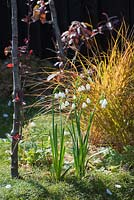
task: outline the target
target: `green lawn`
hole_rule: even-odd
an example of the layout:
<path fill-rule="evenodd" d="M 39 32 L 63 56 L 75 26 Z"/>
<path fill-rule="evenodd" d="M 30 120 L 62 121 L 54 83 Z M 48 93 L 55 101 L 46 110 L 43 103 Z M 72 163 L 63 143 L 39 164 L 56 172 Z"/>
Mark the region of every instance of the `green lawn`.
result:
<path fill-rule="evenodd" d="M 19 169 L 21 178 L 12 180 L 10 174 L 10 158 L 9 151 L 10 147 L 10 143 L 5 141 L 0 140 L 1 149 L 0 156 L 0 199 L 3 200 L 45 200 L 43 199 L 50 200 L 93 200 L 134 200 L 134 178 L 129 172 L 121 171 L 114 172 L 106 171 L 101 172 L 96 170 L 92 171 L 84 178 L 80 181 L 76 180 L 76 178 L 71 175 L 67 176 L 64 181 L 56 183 L 52 180 L 50 175 L 45 166 L 43 168 L 31 167 L 25 168 L 27 167 L 22 167 Z"/>
<path fill-rule="evenodd" d="M 88 170 L 86 177 L 81 180 L 77 180 L 74 175 L 73 170 L 71 170 L 66 176 L 64 180 L 56 183 L 52 178 L 49 170 L 46 164 L 40 167 L 27 165 L 19 165 L 19 169 L 20 179 L 12 179 L 10 173 L 10 144 L 9 140 L 5 139 L 0 139 L 0 144 L 1 148 L 0 155 L 0 199 L 3 200 L 64 200 L 134 200 L 134 177 L 132 172 L 119 167 L 115 170 L 101 167 L 101 168 L 92 169 Z"/>

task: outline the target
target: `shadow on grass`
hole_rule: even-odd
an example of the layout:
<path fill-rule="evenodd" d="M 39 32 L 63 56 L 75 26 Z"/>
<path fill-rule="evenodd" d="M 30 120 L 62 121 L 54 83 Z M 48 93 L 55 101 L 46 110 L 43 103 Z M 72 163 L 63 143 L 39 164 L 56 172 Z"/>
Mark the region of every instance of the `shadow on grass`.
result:
<path fill-rule="evenodd" d="M 71 184 L 74 189 L 75 192 L 81 194 L 82 199 L 85 200 L 119 200 L 116 194 L 113 190 L 112 192 L 107 188 L 104 182 L 100 179 L 94 176 L 90 176 L 89 178 L 84 178 L 86 179 L 80 180 L 80 181 L 75 178 L 70 178 L 66 180 L 68 184 Z M 110 192 L 112 193 L 110 194 L 109 194 Z"/>
<path fill-rule="evenodd" d="M 13 106 L 12 99 L 10 98 L 4 99 L 6 98 L 1 98 L 0 101 L 0 126 L 1 124 L 0 129 L 0 138 L 6 138 L 6 135 L 11 133 L 13 120 Z M 29 106 L 29 108 L 25 109 L 24 107 L 24 122 L 30 119 L 35 116 L 35 113 L 36 115 L 39 109 L 31 106 L 31 108 L 30 105 L 32 105 L 35 100 L 34 98 L 26 98 L 26 102 Z"/>
<path fill-rule="evenodd" d="M 60 200 L 64 199 L 64 193 L 65 195 L 64 190 L 65 188 L 61 186 L 62 184 L 62 182 L 55 184 L 57 183 L 53 183 L 48 181 L 49 182 L 44 182 L 44 185 L 35 180 L 31 179 L 26 179 L 28 180 L 24 180 L 29 184 L 34 188 L 35 188 L 36 191 L 38 191 L 38 193 L 36 197 L 37 198 L 38 196 L 38 200 Z M 28 197 L 28 194 L 24 194 L 17 197 L 20 197 L 18 198 L 31 199 L 29 195 Z M 33 193 L 35 192 L 34 190 Z M 63 192 L 62 190 L 63 188 Z M 49 189 L 46 189 L 47 188 Z"/>
<path fill-rule="evenodd" d="M 39 200 L 43 200 L 49 197 L 50 196 L 48 191 L 43 185 L 36 181 L 31 179 L 27 180 L 24 180 L 24 182 L 28 183 L 30 186 L 30 188 L 34 188 L 30 191 L 26 191 L 26 193 L 18 195 L 17 194 L 18 199 L 30 199 L 34 198 L 35 200 L 35 198 Z"/>
<path fill-rule="evenodd" d="M 5 99 L 1 98 L 0 101 L 0 125 L 1 123 L 0 130 L 0 138 L 5 138 L 7 133 L 10 134 L 12 127 L 12 122 L 13 110 L 13 106 L 11 104 L 11 100 L 9 98 Z"/>

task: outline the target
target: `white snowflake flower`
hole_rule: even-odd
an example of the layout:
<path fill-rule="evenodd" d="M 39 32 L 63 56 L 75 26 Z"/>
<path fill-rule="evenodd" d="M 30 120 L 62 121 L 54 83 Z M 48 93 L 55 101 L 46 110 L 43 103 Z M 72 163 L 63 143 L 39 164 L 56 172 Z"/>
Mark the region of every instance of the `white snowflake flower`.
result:
<path fill-rule="evenodd" d="M 67 88 L 65 90 L 65 94 L 68 94 L 69 92 Z"/>
<path fill-rule="evenodd" d="M 84 101 L 82 104 L 82 108 L 86 108 L 87 106 L 87 105 Z"/>
<path fill-rule="evenodd" d="M 65 107 L 69 106 L 70 103 L 67 101 L 65 101 Z"/>
<path fill-rule="evenodd" d="M 78 92 L 81 92 L 86 90 L 85 86 L 81 85 L 83 86 L 78 87 Z"/>
<path fill-rule="evenodd" d="M 63 110 L 65 107 L 65 105 L 63 101 L 59 107 L 59 109 Z"/>
<path fill-rule="evenodd" d="M 80 74 L 80 77 L 83 78 L 84 78 L 84 74 Z"/>
<path fill-rule="evenodd" d="M 75 100 L 76 99 L 76 95 L 73 95 L 73 99 Z"/>
<path fill-rule="evenodd" d="M 85 86 L 82 85 L 81 87 L 81 91 L 85 91 L 85 89 L 86 91 Z"/>
<path fill-rule="evenodd" d="M 106 99 L 102 99 L 101 101 L 100 99 L 101 108 L 106 108 L 106 107 L 108 103 Z"/>
<path fill-rule="evenodd" d="M 88 97 L 86 100 L 87 104 L 90 104 L 91 102 L 91 101 Z"/>
<path fill-rule="evenodd" d="M 59 98 L 59 94 L 57 93 L 55 93 L 54 96 L 55 99 L 58 99 Z"/>
<path fill-rule="evenodd" d="M 58 96 L 59 94 L 59 97 L 64 98 L 65 98 L 65 93 L 63 92 L 59 92 Z"/>
<path fill-rule="evenodd" d="M 75 109 L 76 105 L 75 107 L 75 103 L 72 103 L 72 109 Z"/>
<path fill-rule="evenodd" d="M 89 91 L 90 91 L 90 84 L 87 83 L 86 86 L 86 90 Z"/>
<path fill-rule="evenodd" d="M 81 87 L 78 87 L 78 92 L 81 92 Z"/>

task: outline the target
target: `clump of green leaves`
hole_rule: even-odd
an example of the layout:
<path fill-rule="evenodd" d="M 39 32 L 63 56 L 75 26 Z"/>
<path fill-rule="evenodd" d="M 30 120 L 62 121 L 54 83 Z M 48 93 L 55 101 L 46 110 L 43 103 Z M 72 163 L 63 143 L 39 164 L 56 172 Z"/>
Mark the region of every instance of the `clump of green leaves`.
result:
<path fill-rule="evenodd" d="M 82 178 L 85 174 L 86 169 L 86 165 L 88 150 L 88 143 L 91 126 L 93 121 L 94 111 L 90 113 L 89 119 L 88 121 L 86 133 L 84 135 L 81 126 L 81 118 L 82 110 L 79 111 L 75 106 L 74 115 L 74 120 L 73 117 L 72 117 L 70 126 L 68 128 L 71 135 L 73 147 L 73 151 L 74 163 L 75 170 L 77 178 Z"/>
<path fill-rule="evenodd" d="M 65 151 L 64 138 L 65 140 L 64 133 L 64 129 L 65 131 L 62 120 L 61 105 L 60 106 L 60 130 L 58 133 L 57 123 L 55 124 L 54 104 L 54 99 L 53 97 L 52 104 L 52 131 L 50 131 L 50 142 L 52 153 L 52 169 L 51 171 L 54 178 L 57 181 L 61 180 L 65 175 L 69 169 L 69 168 L 67 169 L 63 172 L 64 161 Z"/>

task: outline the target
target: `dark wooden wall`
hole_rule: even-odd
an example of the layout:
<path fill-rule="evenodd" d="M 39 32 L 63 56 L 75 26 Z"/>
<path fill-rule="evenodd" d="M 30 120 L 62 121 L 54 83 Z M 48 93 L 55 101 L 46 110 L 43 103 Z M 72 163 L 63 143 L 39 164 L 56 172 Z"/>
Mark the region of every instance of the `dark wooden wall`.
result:
<path fill-rule="evenodd" d="M 117 15 L 120 18 L 125 17 L 126 21 L 132 26 L 134 23 L 134 0 L 55 0 L 57 9 L 57 11 L 59 14 L 59 21 L 61 29 L 65 30 L 67 26 L 71 23 L 72 20 L 85 20 L 89 22 L 90 22 L 90 19 L 95 26 L 100 19 L 101 21 L 101 16 L 102 12 L 105 12 L 109 14 L 109 16 Z M 59 6 L 60 4 L 60 8 Z"/>
<path fill-rule="evenodd" d="M 57 12 L 58 20 L 59 25 L 61 32 L 65 31 L 73 20 L 85 21 L 93 24 L 95 28 L 98 21 L 102 20 L 102 12 L 106 12 L 109 16 L 117 15 L 120 19 L 124 17 L 127 23 L 132 27 L 134 23 L 134 0 L 54 0 Z M 11 25 L 10 20 L 11 22 L 10 9 L 10 0 L 0 0 L 0 58 L 4 57 L 3 51 L 4 47 L 8 45 L 11 39 Z M 41 25 L 40 22 L 36 22 L 38 23 L 33 24 L 31 30 L 31 47 L 33 48 L 38 52 L 42 49 L 41 48 L 45 49 L 47 46 L 49 49 L 49 45 L 51 39 L 49 36 L 51 35 L 51 28 L 47 25 Z M 18 6 L 18 16 L 19 38 L 19 44 L 21 45 L 23 44 L 23 40 L 26 36 L 26 24 L 24 24 L 21 20 L 27 13 L 26 0 L 17 0 Z M 46 54 L 45 50 L 44 49 L 41 53 Z M 49 42 L 45 42 L 45 40 L 49 41 Z M 40 53 L 37 53 L 38 54 L 40 55 Z M 50 46 L 51 48 L 51 43 Z"/>
<path fill-rule="evenodd" d="M 4 47 L 8 45 L 11 38 L 11 32 L 10 17 L 10 10 L 8 2 L 6 0 L 4 1 L 5 0 L 0 0 L 0 57 L 3 58 L 4 58 L 4 54 L 3 51 Z"/>

